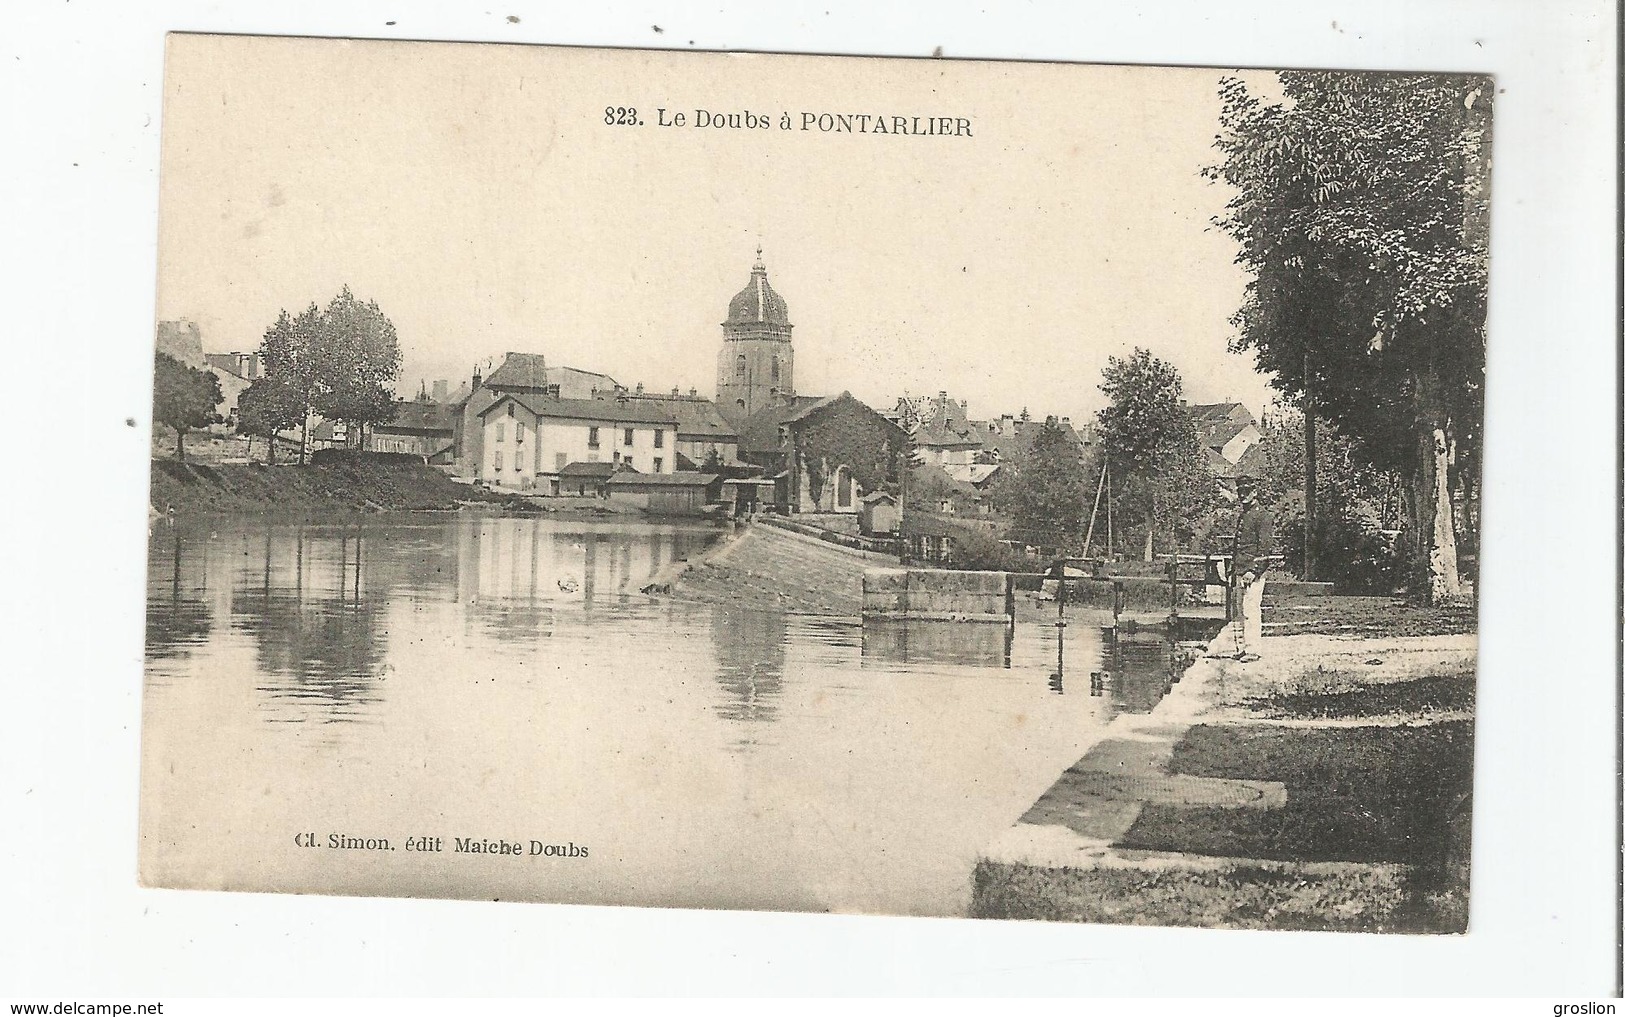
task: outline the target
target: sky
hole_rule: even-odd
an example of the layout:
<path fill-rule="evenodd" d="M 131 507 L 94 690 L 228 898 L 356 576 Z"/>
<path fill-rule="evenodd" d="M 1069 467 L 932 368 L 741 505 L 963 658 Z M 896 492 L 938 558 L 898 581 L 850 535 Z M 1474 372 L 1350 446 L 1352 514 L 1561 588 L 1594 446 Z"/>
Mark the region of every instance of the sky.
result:
<path fill-rule="evenodd" d="M 1023 411 L 1086 418 L 1105 402 L 1097 387 L 1107 359 L 1143 346 L 1180 368 L 1190 402 L 1242 400 L 1258 414 L 1271 395 L 1249 354 L 1228 353 L 1229 322 L 1246 284 L 1231 239 L 1210 225 L 1229 192 L 1199 175 L 1215 158 L 1220 70 L 174 35 L 166 67 L 160 207 L 158 318 L 198 321 L 208 351 L 253 350 L 280 310 L 327 302 L 343 285 L 378 304 L 395 324 L 405 358 L 399 392 L 413 396 L 421 380 L 461 381 L 511 350 L 545 354 L 549 362 L 608 373 L 624 384 L 713 394 L 727 301 L 747 283 L 757 246 L 793 321 L 797 392 L 820 395 L 847 390 L 874 406 L 946 390 L 979 417 Z M 885 135 L 801 130 L 803 112 L 967 118 L 970 136 Z M 767 115 L 768 130 L 692 127 L 698 110 Z M 642 126 L 605 125 L 605 106 L 635 107 Z M 658 127 L 661 108 L 689 125 Z"/>

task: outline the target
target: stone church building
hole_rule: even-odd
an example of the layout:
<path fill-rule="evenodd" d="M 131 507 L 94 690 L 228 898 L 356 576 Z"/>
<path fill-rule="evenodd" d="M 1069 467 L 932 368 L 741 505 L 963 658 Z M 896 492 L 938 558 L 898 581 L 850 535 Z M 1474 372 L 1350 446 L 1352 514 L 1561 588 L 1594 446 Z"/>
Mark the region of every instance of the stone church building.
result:
<path fill-rule="evenodd" d="M 791 318 L 786 301 L 770 286 L 759 247 L 749 282 L 729 303 L 718 360 L 716 407 L 738 434 L 738 457 L 763 468 L 766 477 L 774 480 L 774 502 L 785 512 L 857 513 L 864 496 L 896 482 L 907 438 L 901 427 L 846 392 L 826 397 L 799 394 L 795 389 Z"/>

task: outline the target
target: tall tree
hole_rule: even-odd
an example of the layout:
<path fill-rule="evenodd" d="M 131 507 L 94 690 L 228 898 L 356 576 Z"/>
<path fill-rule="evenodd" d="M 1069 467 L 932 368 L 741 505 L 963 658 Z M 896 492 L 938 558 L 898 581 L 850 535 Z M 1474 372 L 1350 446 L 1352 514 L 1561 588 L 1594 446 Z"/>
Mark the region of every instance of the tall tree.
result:
<path fill-rule="evenodd" d="M 237 432 L 251 436 L 259 435 L 267 437 L 267 464 L 275 464 L 275 442 L 278 432 L 291 429 L 302 421 L 305 408 L 299 394 L 288 387 L 268 377 L 261 377 L 254 382 L 239 396 Z"/>
<path fill-rule="evenodd" d="M 995 492 L 1000 505 L 1010 514 L 1013 533 L 1032 543 L 1049 544 L 1068 551 L 1081 544 L 1093 490 L 1089 482 L 1090 471 L 1075 433 L 1053 417 L 1048 417 L 1030 441 L 1000 466 Z"/>
<path fill-rule="evenodd" d="M 1161 529 L 1176 546 L 1181 532 L 1190 530 L 1197 519 L 1211 509 L 1215 495 L 1215 482 L 1188 412 L 1181 402 L 1182 380 L 1176 368 L 1138 347 L 1128 359 L 1110 357 L 1099 387 L 1111 402 L 1098 413 L 1100 443 L 1112 475 L 1116 502 L 1143 520 L 1145 527 L 1144 560 L 1151 561 L 1156 533 Z"/>
<path fill-rule="evenodd" d="M 367 426 L 392 420 L 397 409 L 393 387 L 399 375 L 402 358 L 394 326 L 374 301 L 361 302 L 346 285 L 329 303 L 321 315 L 318 345 L 322 384 L 315 396 L 314 408 L 324 416 L 352 424 L 362 437 Z"/>
<path fill-rule="evenodd" d="M 221 420 L 215 409 L 224 399 L 218 380 L 212 372 L 193 368 L 162 352 L 155 354 L 154 371 L 154 419 L 174 429 L 176 433 L 176 460 L 184 461 L 184 439 L 188 430 L 205 427 Z"/>
<path fill-rule="evenodd" d="M 265 380 L 282 388 L 297 405 L 297 419 L 300 429 L 299 461 L 302 465 L 307 459 L 309 429 L 315 401 L 324 388 L 326 370 L 321 352 L 321 312 L 313 302 L 297 316 L 290 316 L 286 310 L 281 311 L 276 321 L 265 333 L 260 352 L 265 368 Z"/>
<path fill-rule="evenodd" d="M 346 285 L 323 309 L 313 304 L 295 317 L 283 311 L 266 333 L 261 349 L 268 379 L 283 387 L 300 404 L 301 463 L 307 459 L 309 425 L 313 414 L 350 423 L 359 429 L 392 419 L 396 409 L 393 387 L 400 370 L 401 354 L 394 326 L 374 301 L 361 302 Z"/>
<path fill-rule="evenodd" d="M 1488 178 L 1492 82 L 1479 76 L 1375 75 L 1304 71 L 1279 73 L 1280 98 L 1264 98 L 1236 78 L 1221 84 L 1221 162 L 1204 173 L 1237 189 L 1217 224 L 1240 244 L 1237 262 L 1253 274 L 1234 322 L 1237 351 L 1251 349 L 1278 389 L 1294 397 L 1311 392 L 1316 412 L 1358 443 L 1372 466 L 1403 476 L 1412 590 L 1432 604 L 1459 595 L 1452 490 L 1476 492 L 1482 412 L 1487 265 Z"/>

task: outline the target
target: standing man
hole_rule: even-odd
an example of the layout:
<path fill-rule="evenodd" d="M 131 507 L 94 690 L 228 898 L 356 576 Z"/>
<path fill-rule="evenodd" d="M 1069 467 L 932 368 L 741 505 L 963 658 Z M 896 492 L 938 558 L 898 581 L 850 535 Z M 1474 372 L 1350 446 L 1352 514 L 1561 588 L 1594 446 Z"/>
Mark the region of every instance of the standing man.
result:
<path fill-rule="evenodd" d="M 1232 574 L 1235 578 L 1237 615 L 1233 622 L 1236 644 L 1235 660 L 1250 662 L 1260 659 L 1257 652 L 1262 642 L 1261 612 L 1266 570 L 1273 550 L 1273 524 L 1269 513 L 1258 502 L 1257 479 L 1243 476 L 1237 480 L 1238 505 L 1233 556 Z"/>

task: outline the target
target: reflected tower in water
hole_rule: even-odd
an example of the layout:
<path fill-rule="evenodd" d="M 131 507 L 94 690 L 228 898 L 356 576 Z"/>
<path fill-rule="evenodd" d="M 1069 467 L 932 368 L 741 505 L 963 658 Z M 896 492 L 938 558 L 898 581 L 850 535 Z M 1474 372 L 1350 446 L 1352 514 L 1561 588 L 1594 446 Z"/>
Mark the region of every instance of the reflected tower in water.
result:
<path fill-rule="evenodd" d="M 765 723 L 775 721 L 783 685 L 787 620 L 782 612 L 748 610 L 735 607 L 718 607 L 711 616 L 711 634 L 716 663 L 716 679 L 723 693 L 715 708 L 717 714 L 725 720 L 746 723 Z"/>

